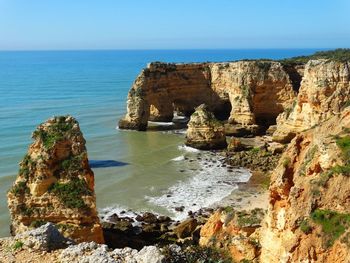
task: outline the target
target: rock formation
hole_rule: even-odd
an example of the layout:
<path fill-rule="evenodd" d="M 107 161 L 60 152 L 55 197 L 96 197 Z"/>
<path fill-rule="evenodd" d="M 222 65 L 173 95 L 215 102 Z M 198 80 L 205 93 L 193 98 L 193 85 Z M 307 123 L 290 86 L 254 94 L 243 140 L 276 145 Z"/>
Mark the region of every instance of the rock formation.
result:
<path fill-rule="evenodd" d="M 147 120 L 172 121 L 174 111 L 189 116 L 197 105 L 205 103 L 212 112 L 220 119 L 228 119 L 231 124 L 237 124 L 243 126 L 251 126 L 255 129 L 256 124 L 267 126 L 275 122 L 276 117 L 291 105 L 296 96 L 293 87 L 294 75 L 289 73 L 280 62 L 270 61 L 237 61 L 239 62 L 221 63 L 178 64 L 152 63 L 140 73 L 129 92 L 127 103 L 127 114 L 119 123 L 119 128 L 142 130 L 147 129 Z"/>
<path fill-rule="evenodd" d="M 350 228 L 350 205 L 349 201 L 350 191 L 350 133 L 350 110 L 347 108 L 340 114 L 314 128 L 299 134 L 294 138 L 283 155 L 271 178 L 270 193 L 270 204 L 262 233 L 261 245 L 262 249 L 261 262 L 348 262 L 350 252 L 349 246 Z"/>
<path fill-rule="evenodd" d="M 230 253 L 236 261 L 253 259 L 263 263 L 296 262 L 348 262 L 350 253 L 350 108 L 345 108 L 342 112 L 317 126 L 299 134 L 293 139 L 281 157 L 279 162 L 271 177 L 269 204 L 267 213 L 263 220 L 251 228 L 238 223 L 242 222 L 254 222 L 255 217 L 251 218 L 252 213 L 241 216 L 233 211 L 221 211 L 215 213 L 202 228 L 201 233 L 200 244 L 205 246 L 213 245 Z"/>
<path fill-rule="evenodd" d="M 21 163 L 19 173 L 15 182 L 8 193 L 8 204 L 12 220 L 11 229 L 12 234 L 16 234 L 49 222 L 55 223 L 62 233 L 78 242 L 85 241 L 94 241 L 103 244 L 103 235 L 96 209 L 96 203 L 94 189 L 94 175 L 89 166 L 85 142 L 77 121 L 68 115 L 67 117 L 55 117 L 38 126 L 32 137 L 34 141 L 30 146 L 27 153 Z"/>
<path fill-rule="evenodd" d="M 297 133 L 310 128 L 323 122 L 335 115 L 340 113 L 344 106 L 348 105 L 350 101 L 350 71 L 348 62 L 341 62 L 322 59 L 320 60 L 311 60 L 306 65 L 298 95 L 291 107 L 278 117 L 277 122 L 277 129 L 274 133 L 274 140 L 282 142 L 289 142 Z"/>
<path fill-rule="evenodd" d="M 260 253 L 259 238 L 260 225 L 264 215 L 263 209 L 255 209 L 251 211 L 235 211 L 230 207 L 229 207 L 222 211 L 218 211 L 210 217 L 206 224 L 202 228 L 200 234 L 200 239 L 199 244 L 202 246 L 213 246 L 219 249 L 224 249 L 232 258 L 236 262 L 242 262 L 242 260 L 251 261 L 257 259 Z"/>
<path fill-rule="evenodd" d="M 205 150 L 214 149 L 221 149 L 227 146 L 226 138 L 223 124 L 216 119 L 213 113 L 210 112 L 205 104 L 201 104 L 203 105 L 198 106 L 195 111 L 191 116 L 190 120 L 188 124 L 188 128 L 186 136 L 186 140 L 185 144 L 192 147 Z"/>

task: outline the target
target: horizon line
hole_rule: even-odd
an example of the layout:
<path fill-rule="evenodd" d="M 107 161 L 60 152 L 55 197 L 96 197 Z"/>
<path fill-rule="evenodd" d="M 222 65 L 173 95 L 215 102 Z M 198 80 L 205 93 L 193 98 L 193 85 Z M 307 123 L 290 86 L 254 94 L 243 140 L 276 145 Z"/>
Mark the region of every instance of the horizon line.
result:
<path fill-rule="evenodd" d="M 62 52 L 66 51 L 70 52 L 77 51 L 199 51 L 204 50 L 202 51 L 231 50 L 315 50 L 320 49 L 318 50 L 345 49 L 350 49 L 350 47 L 304 47 L 306 48 L 301 47 L 279 48 L 270 47 L 268 48 L 163 48 L 155 49 L 157 48 L 145 49 L 137 49 L 139 48 L 131 49 L 118 48 L 106 49 L 91 49 L 87 48 L 77 49 L 0 49 L 0 52 Z"/>

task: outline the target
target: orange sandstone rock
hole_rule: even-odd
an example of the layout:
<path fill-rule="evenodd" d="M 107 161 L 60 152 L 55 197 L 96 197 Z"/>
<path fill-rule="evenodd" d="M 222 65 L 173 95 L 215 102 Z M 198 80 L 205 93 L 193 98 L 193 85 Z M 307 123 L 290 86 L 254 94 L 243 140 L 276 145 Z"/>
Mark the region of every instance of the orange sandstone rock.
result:
<path fill-rule="evenodd" d="M 34 141 L 30 146 L 27 153 L 21 163 L 19 173 L 15 182 L 8 193 L 8 205 L 11 216 L 11 234 L 17 234 L 38 226 L 46 222 L 53 222 L 65 236 L 73 239 L 78 242 L 93 241 L 100 243 L 104 242 L 102 230 L 96 210 L 96 202 L 94 190 L 94 175 L 89 166 L 85 142 L 77 121 L 73 117 L 68 116 L 64 117 L 55 117 L 40 125 L 33 134 Z"/>

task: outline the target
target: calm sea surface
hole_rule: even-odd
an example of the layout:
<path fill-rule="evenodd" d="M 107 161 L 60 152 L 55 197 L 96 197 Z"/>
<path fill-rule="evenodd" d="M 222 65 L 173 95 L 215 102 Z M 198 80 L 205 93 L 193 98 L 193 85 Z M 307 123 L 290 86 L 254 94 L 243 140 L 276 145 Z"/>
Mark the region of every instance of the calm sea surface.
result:
<path fill-rule="evenodd" d="M 237 175 L 243 181 L 247 179 L 247 172 L 239 170 L 233 175 L 220 168 L 211 168 L 197 159 L 198 155 L 204 155 L 209 160 L 217 157 L 194 151 L 182 146 L 184 136 L 161 132 L 145 132 L 121 131 L 116 129 L 117 121 L 125 114 L 127 92 L 138 73 L 149 61 L 182 62 L 227 61 L 248 58 L 280 58 L 311 54 L 316 50 L 310 49 L 299 49 L 295 50 L 217 50 L 127 51 L 48 51 L 26 52 L 0 52 L 0 213 L 0 237 L 8 234 L 9 218 L 5 194 L 15 179 L 18 168 L 18 163 L 26 152 L 31 140 L 30 135 L 37 125 L 54 115 L 70 114 L 77 118 L 87 141 L 89 159 L 93 161 L 110 160 L 120 162 L 121 165 L 102 168 L 94 168 L 98 208 L 103 212 L 121 209 L 150 210 L 171 215 L 174 206 L 184 204 L 188 207 L 207 205 L 218 200 L 234 189 L 234 185 L 226 182 Z"/>

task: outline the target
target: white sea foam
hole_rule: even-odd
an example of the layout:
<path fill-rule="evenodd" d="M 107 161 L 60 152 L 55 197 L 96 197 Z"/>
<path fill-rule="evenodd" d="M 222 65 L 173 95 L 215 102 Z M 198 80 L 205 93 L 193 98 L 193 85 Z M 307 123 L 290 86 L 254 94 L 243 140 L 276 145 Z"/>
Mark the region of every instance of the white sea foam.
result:
<path fill-rule="evenodd" d="M 99 209 L 99 217 L 103 220 L 101 221 L 106 221 L 108 222 L 110 217 L 114 214 L 117 214 L 118 216 L 129 217 L 133 218 L 134 217 L 137 215 L 136 211 L 132 211 L 129 209 L 125 207 L 123 207 L 119 205 L 112 205 L 114 206 L 109 206 L 102 209 Z"/>
<path fill-rule="evenodd" d="M 208 207 L 220 201 L 227 196 L 234 190 L 238 188 L 237 182 L 247 182 L 251 175 L 249 171 L 244 169 L 232 169 L 232 173 L 226 167 L 222 167 L 217 156 L 213 157 L 211 155 L 211 162 L 207 163 L 203 160 L 198 163 L 202 169 L 196 171 L 194 176 L 179 182 L 172 186 L 160 196 L 147 196 L 146 199 L 151 203 L 165 208 L 175 215 L 175 220 L 181 220 L 187 217 L 188 211 L 196 211 L 204 207 Z M 184 210 L 181 212 L 176 212 L 174 208 L 183 206 Z"/>
<path fill-rule="evenodd" d="M 185 156 L 183 155 L 176 157 L 171 160 L 173 161 L 181 161 L 185 159 Z"/>
<path fill-rule="evenodd" d="M 161 126 L 170 126 L 174 124 L 173 122 L 162 122 L 148 121 L 148 124 L 152 125 Z"/>
<path fill-rule="evenodd" d="M 201 151 L 195 148 L 190 147 L 185 145 L 181 145 L 177 147 L 179 148 L 177 149 L 182 150 L 188 152 L 197 153 L 195 152 L 199 152 Z"/>

